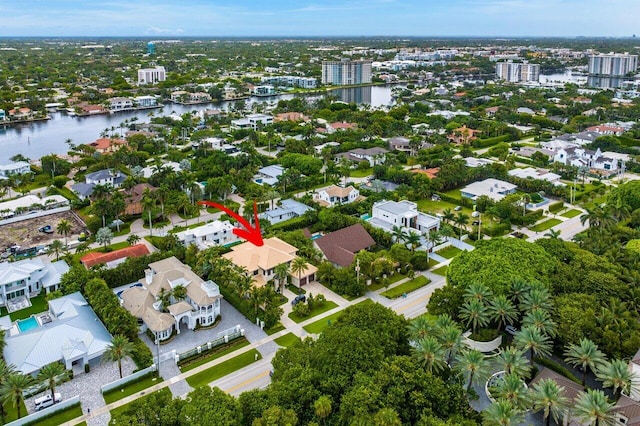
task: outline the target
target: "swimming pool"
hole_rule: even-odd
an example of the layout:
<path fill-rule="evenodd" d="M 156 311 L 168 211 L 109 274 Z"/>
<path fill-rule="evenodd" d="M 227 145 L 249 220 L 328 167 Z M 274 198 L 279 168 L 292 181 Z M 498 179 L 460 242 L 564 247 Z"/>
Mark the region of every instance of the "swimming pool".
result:
<path fill-rule="evenodd" d="M 367 214 L 362 215 L 361 218 L 362 219 L 366 221 L 370 219 L 371 219 L 371 215 L 367 213 Z"/>
<path fill-rule="evenodd" d="M 35 317 L 30 317 L 30 318 L 22 320 L 17 321 L 17 325 L 20 331 L 21 332 L 25 332 L 31 329 L 39 327 L 39 323 Z"/>

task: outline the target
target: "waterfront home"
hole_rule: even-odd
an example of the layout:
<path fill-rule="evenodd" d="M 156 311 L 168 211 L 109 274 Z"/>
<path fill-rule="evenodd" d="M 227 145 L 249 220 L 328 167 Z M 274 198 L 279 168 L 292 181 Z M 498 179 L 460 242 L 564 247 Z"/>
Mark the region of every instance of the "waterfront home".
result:
<path fill-rule="evenodd" d="M 109 110 L 112 112 L 116 112 L 132 110 L 134 107 L 133 101 L 129 98 L 125 97 L 114 97 L 107 100 L 109 104 Z"/>
<path fill-rule="evenodd" d="M 24 161 L 20 161 L 14 162 L 8 164 L 0 165 L 0 177 L 8 177 L 12 175 L 17 175 L 31 172 L 31 168 L 29 163 Z"/>
<path fill-rule="evenodd" d="M 115 152 L 125 145 L 127 145 L 127 141 L 125 140 L 113 138 L 100 138 L 92 142 L 87 144 L 95 149 L 97 153 L 104 154 L 109 154 Z"/>
<path fill-rule="evenodd" d="M 239 237 L 233 233 L 234 226 L 228 221 L 215 220 L 198 227 L 179 232 L 175 234 L 179 241 L 186 246 L 193 244 L 197 246 L 200 250 L 216 246 L 228 245 L 233 243 L 239 241 Z"/>
<path fill-rule="evenodd" d="M 0 109 L 0 121 L 5 121 L 7 119 L 5 110 L 4 109 Z"/>
<path fill-rule="evenodd" d="M 133 101 L 136 107 L 141 108 L 148 108 L 157 106 L 157 99 L 153 96 L 139 96 L 133 98 Z"/>
<path fill-rule="evenodd" d="M 53 262 L 46 261 L 40 258 L 33 258 L 12 262 L 4 262 L 0 263 L 0 306 L 5 306 L 11 313 L 22 303 L 26 303 L 26 306 L 30 306 L 30 299 L 36 296 L 42 292 L 48 293 L 52 291 L 57 290 L 60 283 L 61 276 L 69 270 L 69 267 L 64 260 Z"/>

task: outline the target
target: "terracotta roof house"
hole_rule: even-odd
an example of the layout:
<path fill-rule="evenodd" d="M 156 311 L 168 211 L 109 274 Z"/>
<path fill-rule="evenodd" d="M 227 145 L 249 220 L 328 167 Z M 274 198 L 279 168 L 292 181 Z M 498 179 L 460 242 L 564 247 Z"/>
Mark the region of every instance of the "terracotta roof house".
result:
<path fill-rule="evenodd" d="M 150 254 L 149 250 L 145 244 L 138 244 L 128 247 L 107 253 L 91 252 L 80 258 L 80 262 L 88 269 L 96 265 L 106 264 L 107 268 L 112 268 L 123 262 L 128 258 L 133 257 L 139 257 Z"/>
<path fill-rule="evenodd" d="M 127 144 L 127 140 L 118 139 L 104 138 L 100 138 L 95 141 L 88 144 L 86 144 L 94 148 L 95 148 L 96 152 L 104 154 L 107 153 L 112 153 L 116 151 Z"/>
<path fill-rule="evenodd" d="M 375 245 L 375 241 L 361 224 L 355 224 L 348 227 L 325 235 L 315 240 L 314 244 L 321 251 L 328 261 L 337 266 L 344 267 L 351 265 L 356 253 L 362 250 L 365 250 Z"/>
<path fill-rule="evenodd" d="M 411 169 L 411 173 L 416 173 L 423 174 L 429 178 L 430 179 L 434 179 L 438 174 L 440 170 L 439 166 L 434 168 L 422 169 Z"/>
<path fill-rule="evenodd" d="M 616 424 L 628 426 L 640 426 L 640 403 L 623 394 L 618 400 L 614 409 Z"/>
<path fill-rule="evenodd" d="M 187 266 L 174 257 L 170 257 L 150 264 L 145 273 L 145 277 L 135 284 L 119 293 L 123 307 L 143 322 L 139 332 L 151 331 L 157 340 L 165 340 L 172 336 L 174 330 L 179 334 L 182 325 L 192 330 L 199 326 L 211 326 L 220 314 L 220 302 L 222 298 L 218 285 L 211 281 L 204 281 Z M 179 287 L 184 287 L 186 291 L 186 296 L 184 300 L 177 299 L 174 295 L 174 290 Z M 168 306 L 164 306 L 162 299 L 168 294 Z"/>
<path fill-rule="evenodd" d="M 275 275 L 275 269 L 278 265 L 285 264 L 290 265 L 292 261 L 296 258 L 297 248 L 276 237 L 272 237 L 264 240 L 263 246 L 257 246 L 249 242 L 233 246 L 231 252 L 223 254 L 222 257 L 228 259 L 235 265 L 245 269 L 249 275 L 253 277 L 253 281 L 256 286 L 262 287 L 270 280 L 274 279 Z M 304 272 L 301 274 L 299 284 L 297 274 L 290 273 L 293 284 L 304 285 L 308 282 L 314 281 L 317 270 L 315 266 L 309 264 Z"/>
<path fill-rule="evenodd" d="M 275 122 L 287 121 L 291 121 L 296 122 L 305 121 L 305 122 L 309 120 L 303 113 L 297 112 L 287 112 L 285 113 L 276 114 L 276 115 L 274 119 Z"/>
<path fill-rule="evenodd" d="M 340 122 L 336 122 L 328 124 L 327 128 L 330 134 L 334 131 L 341 130 L 354 130 L 358 127 L 356 123 Z"/>
<path fill-rule="evenodd" d="M 144 192 L 147 188 L 152 192 L 156 190 L 155 187 L 147 183 L 140 183 L 128 190 L 123 191 L 125 196 L 124 200 L 125 202 L 125 206 L 124 215 L 137 215 L 142 214 L 143 210 L 142 200 Z"/>
<path fill-rule="evenodd" d="M 463 126 L 454 130 L 451 135 L 448 136 L 449 141 L 456 144 L 469 144 L 473 140 L 477 139 L 477 136 L 481 131 L 469 128 L 464 125 Z"/>

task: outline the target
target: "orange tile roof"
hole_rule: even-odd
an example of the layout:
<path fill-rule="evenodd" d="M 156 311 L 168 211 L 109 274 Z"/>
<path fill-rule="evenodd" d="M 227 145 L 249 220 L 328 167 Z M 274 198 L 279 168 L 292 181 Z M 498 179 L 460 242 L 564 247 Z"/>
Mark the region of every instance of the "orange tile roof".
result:
<path fill-rule="evenodd" d="M 436 177 L 440 170 L 440 169 L 441 168 L 437 167 L 436 168 L 422 169 L 412 169 L 411 172 L 414 173 L 418 173 L 423 174 L 432 179 Z"/>
<path fill-rule="evenodd" d="M 80 258 L 80 262 L 88 269 L 95 265 L 111 262 L 119 259 L 133 257 L 139 257 L 150 254 L 148 248 L 143 244 L 139 244 L 106 253 L 92 252 Z"/>
<path fill-rule="evenodd" d="M 90 143 L 89 145 L 93 147 L 97 150 L 105 150 L 109 149 L 112 145 L 121 145 L 126 144 L 126 140 L 116 139 L 104 138 L 100 138 L 95 141 Z"/>

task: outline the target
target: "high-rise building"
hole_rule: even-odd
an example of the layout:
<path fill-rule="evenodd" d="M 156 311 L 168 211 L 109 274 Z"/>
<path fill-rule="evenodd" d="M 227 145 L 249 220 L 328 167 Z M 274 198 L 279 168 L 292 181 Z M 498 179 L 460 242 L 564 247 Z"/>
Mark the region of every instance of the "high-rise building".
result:
<path fill-rule="evenodd" d="M 139 69 L 138 72 L 138 84 L 141 85 L 148 84 L 152 84 L 166 80 L 166 72 L 164 66 L 157 66 L 153 68 Z"/>
<path fill-rule="evenodd" d="M 610 53 L 610 54 L 593 55 L 589 57 L 588 72 L 591 75 L 595 75 L 613 77 L 621 77 L 631 72 L 635 72 L 638 67 L 638 56 L 636 55 Z"/>
<path fill-rule="evenodd" d="M 498 79 L 505 80 L 512 83 L 527 82 L 537 82 L 539 79 L 540 69 L 540 65 L 536 64 L 522 63 L 514 63 L 509 61 L 507 62 L 500 62 L 496 64 L 496 74 Z"/>
<path fill-rule="evenodd" d="M 372 60 L 352 60 L 344 59 L 340 61 L 322 61 L 322 84 L 345 85 L 350 85 L 371 83 L 371 72 Z"/>
<path fill-rule="evenodd" d="M 149 42 L 147 45 L 147 53 L 150 55 L 155 55 L 156 51 L 155 49 L 155 45 L 153 42 Z"/>

